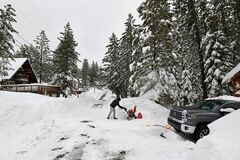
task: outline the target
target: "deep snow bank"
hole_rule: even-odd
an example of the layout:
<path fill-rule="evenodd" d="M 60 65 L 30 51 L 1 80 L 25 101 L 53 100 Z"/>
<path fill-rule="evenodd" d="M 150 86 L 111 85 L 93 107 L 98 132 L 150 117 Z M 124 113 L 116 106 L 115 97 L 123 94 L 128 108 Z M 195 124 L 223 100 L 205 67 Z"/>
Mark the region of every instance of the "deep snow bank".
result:
<path fill-rule="evenodd" d="M 26 93 L 4 92 L 0 90 L 0 143 L 0 159 L 7 160 L 42 160 L 55 159 L 63 154 L 70 153 L 76 145 L 85 145 L 84 150 L 83 159 L 97 160 L 98 159 L 107 159 L 99 157 L 99 155 L 105 156 L 105 154 L 119 152 L 120 149 L 129 151 L 127 159 L 140 159 L 144 160 L 148 157 L 153 157 L 149 159 L 154 159 L 159 156 L 164 157 L 172 151 L 167 147 L 160 150 L 165 150 L 163 154 L 159 152 L 159 148 L 163 145 L 174 146 L 176 154 L 171 155 L 171 159 L 176 159 L 181 153 L 183 146 L 179 145 L 183 143 L 181 138 L 173 132 L 169 133 L 169 139 L 171 143 L 162 140 L 159 135 L 161 128 L 152 126 L 154 124 L 165 124 L 169 111 L 163 107 L 145 98 L 127 98 L 122 100 L 120 104 L 128 109 L 137 106 L 137 111 L 142 112 L 144 119 L 138 120 L 126 121 L 127 115 L 125 111 L 121 110 L 117 107 L 117 114 L 118 120 L 107 120 L 106 118 L 109 111 L 110 104 L 115 97 L 109 90 L 95 90 L 91 89 L 90 91 L 82 94 L 78 98 L 74 96 L 69 98 L 53 98 L 36 94 Z M 91 141 L 100 141 L 102 146 L 99 146 Z M 185 150 L 189 148 L 188 145 L 184 145 Z M 155 146 L 154 149 L 148 150 L 151 146 Z M 80 123 L 88 120 L 90 123 Z M 81 136 L 87 135 L 85 139 Z M 59 140 L 68 137 L 63 141 Z M 66 160 L 68 158 L 62 158 L 62 160 Z M 95 155 L 95 150 L 98 153 Z M 87 138 L 89 135 L 89 141 Z"/>
<path fill-rule="evenodd" d="M 240 110 L 238 110 L 221 118 L 208 125 L 210 130 L 210 134 L 197 142 L 196 146 L 190 154 L 189 159 L 200 160 L 239 160 L 240 158 L 240 154 L 239 150 L 240 144 L 240 140 L 239 136 L 240 132 L 240 124 L 239 126 L 240 118 Z M 233 97 L 229 96 L 223 96 L 217 98 L 240 101 L 240 98 Z"/>

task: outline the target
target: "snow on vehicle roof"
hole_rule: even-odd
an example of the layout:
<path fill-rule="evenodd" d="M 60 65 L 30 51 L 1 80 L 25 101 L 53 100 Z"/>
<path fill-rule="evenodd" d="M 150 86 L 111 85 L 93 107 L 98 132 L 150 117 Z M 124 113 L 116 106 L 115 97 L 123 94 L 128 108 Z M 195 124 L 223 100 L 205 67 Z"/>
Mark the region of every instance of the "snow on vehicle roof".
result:
<path fill-rule="evenodd" d="M 223 77 L 222 83 L 229 82 L 231 78 L 235 76 L 240 70 L 240 63 L 228 73 L 227 74 L 224 78 Z"/>
<path fill-rule="evenodd" d="M 223 96 L 222 96 L 211 98 L 206 99 L 208 100 L 212 100 L 216 99 L 227 100 L 236 101 L 240 101 L 240 97 L 237 97 L 225 95 Z"/>
<path fill-rule="evenodd" d="M 7 75 L 2 77 L 2 79 L 10 79 L 18 70 L 27 60 L 27 58 L 14 58 L 14 60 L 10 59 L 9 60 L 9 65 L 10 69 L 7 71 Z"/>

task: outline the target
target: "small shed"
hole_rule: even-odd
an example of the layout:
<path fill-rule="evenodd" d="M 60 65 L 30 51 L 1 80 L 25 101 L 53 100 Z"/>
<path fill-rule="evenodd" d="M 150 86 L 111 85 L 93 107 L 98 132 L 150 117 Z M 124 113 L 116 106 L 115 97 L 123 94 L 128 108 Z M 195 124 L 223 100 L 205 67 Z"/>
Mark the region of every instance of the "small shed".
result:
<path fill-rule="evenodd" d="M 227 83 L 229 84 L 232 96 L 235 96 L 240 97 L 240 63 L 228 73 L 226 75 L 223 79 L 222 82 L 222 84 Z"/>
<path fill-rule="evenodd" d="M 9 60 L 10 69 L 7 71 L 7 75 L 2 77 L 1 76 L 0 85 L 0 90 L 18 92 L 28 92 L 41 94 L 50 96 L 59 97 L 61 93 L 61 87 L 53 85 L 43 84 L 39 84 L 35 73 L 29 60 L 30 59 L 24 58 L 16 58 L 13 60 Z"/>

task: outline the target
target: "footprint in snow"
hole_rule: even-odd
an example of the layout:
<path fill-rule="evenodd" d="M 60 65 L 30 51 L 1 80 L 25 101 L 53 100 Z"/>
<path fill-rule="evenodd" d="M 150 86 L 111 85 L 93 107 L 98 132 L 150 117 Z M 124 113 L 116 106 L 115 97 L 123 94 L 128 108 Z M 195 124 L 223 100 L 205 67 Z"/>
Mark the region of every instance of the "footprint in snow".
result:
<path fill-rule="evenodd" d="M 56 147 L 58 148 L 54 148 L 50 151 L 55 151 L 63 149 L 63 147 Z"/>
<path fill-rule="evenodd" d="M 71 137 L 65 136 L 61 138 L 57 141 L 59 142 L 69 139 Z"/>
<path fill-rule="evenodd" d="M 91 120 L 82 120 L 84 121 L 80 121 L 80 123 L 89 123 L 94 121 Z"/>
<path fill-rule="evenodd" d="M 69 153 L 70 152 L 67 152 L 60 154 L 56 156 L 53 160 L 60 160 L 64 158 L 68 158 L 67 157 Z"/>
<path fill-rule="evenodd" d="M 92 125 L 87 125 L 91 128 L 96 128 L 96 127 Z"/>
<path fill-rule="evenodd" d="M 88 138 L 89 138 L 91 137 L 86 134 L 80 134 L 80 136 Z"/>
<path fill-rule="evenodd" d="M 15 154 L 18 154 L 22 155 L 26 153 L 28 151 L 23 150 L 25 151 L 20 151 Z"/>

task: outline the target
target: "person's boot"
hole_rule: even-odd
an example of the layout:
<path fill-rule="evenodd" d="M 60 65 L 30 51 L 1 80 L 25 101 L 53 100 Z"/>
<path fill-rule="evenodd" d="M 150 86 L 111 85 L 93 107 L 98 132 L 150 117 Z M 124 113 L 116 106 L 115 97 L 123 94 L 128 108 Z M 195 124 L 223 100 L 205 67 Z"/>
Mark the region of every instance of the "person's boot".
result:
<path fill-rule="evenodd" d="M 114 119 L 119 119 L 115 117 L 114 117 Z"/>
<path fill-rule="evenodd" d="M 106 118 L 109 119 L 109 117 Z"/>

